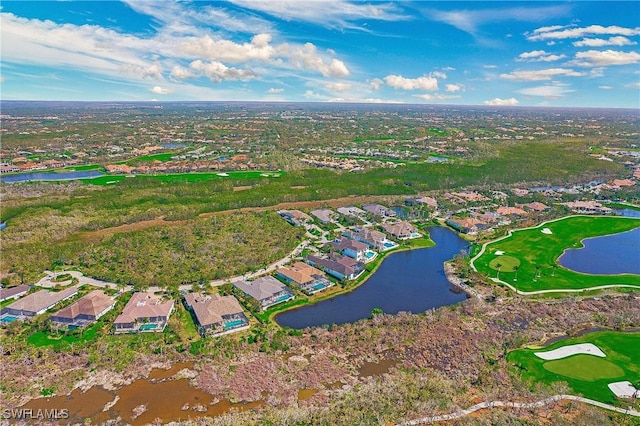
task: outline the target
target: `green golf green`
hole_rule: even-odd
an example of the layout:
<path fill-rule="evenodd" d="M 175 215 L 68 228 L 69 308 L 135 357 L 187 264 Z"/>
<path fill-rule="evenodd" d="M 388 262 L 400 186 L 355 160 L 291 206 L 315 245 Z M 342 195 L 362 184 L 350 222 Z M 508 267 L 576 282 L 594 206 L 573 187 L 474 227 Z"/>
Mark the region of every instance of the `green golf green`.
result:
<path fill-rule="evenodd" d="M 606 275 L 597 275 L 585 274 L 569 270 L 558 264 L 558 259 L 567 248 L 582 247 L 581 241 L 586 238 L 608 235 L 628 231 L 640 226 L 640 219 L 609 216 L 569 216 L 561 219 L 541 224 L 534 228 L 513 231 L 511 236 L 487 244 L 483 254 L 472 262 L 478 271 L 488 276 L 495 276 L 496 263 L 500 263 L 500 279 L 513 284 L 518 290 L 525 291 L 577 289 L 609 285 L 623 285 L 634 286 L 640 289 L 640 276 L 632 274 Z M 518 269 L 514 270 L 508 257 L 512 257 L 520 262 Z M 502 252 L 509 255 L 496 256 L 495 252 Z M 516 273 L 518 281 L 513 281 Z M 546 227 L 550 231 L 542 232 Z"/>
<path fill-rule="evenodd" d="M 501 273 L 506 271 L 511 272 L 515 270 L 515 268 L 520 266 L 520 260 L 512 256 L 502 255 L 497 257 L 489 262 L 489 267 L 495 270 L 499 270 Z"/>
<path fill-rule="evenodd" d="M 610 379 L 624 377 L 624 372 L 621 368 L 606 360 L 592 355 L 579 354 L 563 359 L 548 361 L 543 364 L 543 368 L 548 371 L 559 375 L 579 380 L 588 381 L 592 381 L 600 379 Z"/>
<path fill-rule="evenodd" d="M 608 386 L 611 382 L 628 381 L 640 388 L 640 358 L 636 355 L 640 353 L 640 332 L 627 332 L 605 331 L 589 333 L 578 337 L 565 339 L 543 348 L 527 348 L 514 350 L 509 352 L 506 359 L 514 368 L 514 372 L 534 388 L 537 383 L 549 384 L 557 382 L 566 382 L 573 394 L 607 403 L 616 403 L 617 399 Z M 536 352 L 544 352 L 579 343 L 591 343 L 598 347 L 606 356 L 605 358 L 587 354 L 579 354 L 560 359 L 547 361 L 535 355 Z"/>

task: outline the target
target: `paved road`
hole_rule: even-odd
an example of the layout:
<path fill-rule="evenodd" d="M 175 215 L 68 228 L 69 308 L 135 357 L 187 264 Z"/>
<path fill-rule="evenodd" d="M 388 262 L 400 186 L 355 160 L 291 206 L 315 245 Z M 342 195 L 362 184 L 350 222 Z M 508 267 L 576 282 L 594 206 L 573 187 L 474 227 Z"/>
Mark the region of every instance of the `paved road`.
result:
<path fill-rule="evenodd" d="M 489 409 L 497 407 L 518 408 L 530 409 L 531 408 L 536 408 L 551 404 L 564 400 L 570 400 L 584 403 L 608 410 L 637 417 L 640 417 L 640 412 L 631 408 L 625 409 L 607 404 L 597 401 L 581 397 L 570 395 L 556 395 L 546 399 L 529 403 L 524 403 L 504 401 L 499 401 L 483 402 L 475 405 L 467 409 L 448 414 L 434 416 L 430 416 L 401 423 L 396 426 L 411 426 L 429 423 L 454 420 L 468 415 L 476 411 L 484 409 Z"/>
<path fill-rule="evenodd" d="M 99 280 L 84 276 L 80 271 L 61 271 L 53 272 L 48 270 L 43 272 L 47 275 L 35 284 L 44 288 L 50 288 L 62 285 L 67 285 L 71 283 L 71 280 L 63 282 L 54 282 L 55 277 L 65 274 L 68 274 L 77 279 L 80 286 L 81 285 L 88 284 L 96 287 L 117 289 L 118 285 L 114 283 Z"/>

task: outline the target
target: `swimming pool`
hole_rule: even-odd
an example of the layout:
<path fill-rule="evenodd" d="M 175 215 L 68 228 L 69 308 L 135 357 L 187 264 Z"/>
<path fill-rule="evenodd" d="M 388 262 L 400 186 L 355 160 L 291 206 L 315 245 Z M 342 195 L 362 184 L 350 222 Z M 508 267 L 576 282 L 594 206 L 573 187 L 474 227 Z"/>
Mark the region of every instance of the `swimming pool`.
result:
<path fill-rule="evenodd" d="M 410 234 L 410 238 L 416 238 L 421 237 L 421 234 L 416 232 Z"/>
<path fill-rule="evenodd" d="M 376 253 L 370 250 L 366 250 L 364 254 L 367 260 L 369 260 L 376 256 Z"/>
<path fill-rule="evenodd" d="M 286 294 L 277 298 L 274 302 L 274 303 L 278 303 L 283 302 L 291 298 L 292 296 L 290 294 Z"/>
<path fill-rule="evenodd" d="M 158 327 L 158 324 L 152 323 L 147 323 L 149 324 L 144 324 L 140 326 L 139 330 L 142 331 L 154 330 L 155 329 Z"/>
<path fill-rule="evenodd" d="M 388 241 L 387 241 L 383 243 L 384 248 L 388 249 L 396 247 L 397 245 L 396 243 Z"/>
<path fill-rule="evenodd" d="M 5 317 L 0 318 L 0 322 L 9 323 L 18 320 L 19 318 L 15 316 L 9 315 L 3 316 Z"/>
<path fill-rule="evenodd" d="M 225 322 L 224 327 L 225 325 L 225 329 L 230 329 L 238 327 L 246 323 L 245 322 L 245 321 L 240 319 L 238 320 L 233 320 Z"/>
<path fill-rule="evenodd" d="M 311 288 L 312 291 L 317 291 L 325 288 L 326 286 L 326 285 L 322 283 L 320 283 L 313 285 Z"/>

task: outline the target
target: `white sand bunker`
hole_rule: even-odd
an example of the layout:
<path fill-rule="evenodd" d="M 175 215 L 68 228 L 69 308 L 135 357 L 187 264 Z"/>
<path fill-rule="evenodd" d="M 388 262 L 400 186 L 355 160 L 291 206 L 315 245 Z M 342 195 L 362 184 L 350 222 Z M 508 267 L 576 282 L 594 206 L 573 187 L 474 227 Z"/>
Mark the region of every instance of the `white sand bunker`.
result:
<path fill-rule="evenodd" d="M 217 173 L 218 176 L 224 177 L 228 177 L 230 175 L 228 174 L 223 172 L 221 173 Z"/>
<path fill-rule="evenodd" d="M 503 255 L 504 255 L 504 251 L 497 250 L 494 254 L 498 256 Z"/>
<path fill-rule="evenodd" d="M 546 352 L 535 352 L 534 354 L 540 358 L 546 360 L 550 360 L 561 359 L 572 355 L 581 354 L 585 354 L 592 355 L 600 357 L 607 357 L 598 347 L 591 343 L 585 343 L 583 344 L 578 344 L 565 346 L 557 349 Z"/>
<path fill-rule="evenodd" d="M 608 384 L 609 389 L 618 397 L 627 398 L 631 398 L 635 396 L 640 395 L 640 390 L 636 389 L 632 383 L 628 381 L 622 381 L 620 382 L 616 382 Z"/>
<path fill-rule="evenodd" d="M 544 228 L 540 231 L 544 234 L 550 235 L 554 233 L 548 228 Z"/>

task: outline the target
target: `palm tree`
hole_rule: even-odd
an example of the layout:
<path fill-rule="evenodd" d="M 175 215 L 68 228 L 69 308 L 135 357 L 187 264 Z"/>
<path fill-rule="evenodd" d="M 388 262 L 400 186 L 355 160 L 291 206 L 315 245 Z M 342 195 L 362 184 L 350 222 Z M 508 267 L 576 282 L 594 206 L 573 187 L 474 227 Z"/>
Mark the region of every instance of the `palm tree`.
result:
<path fill-rule="evenodd" d="M 534 281 L 536 280 L 538 280 L 536 279 L 540 277 L 540 268 L 542 268 L 538 265 L 535 266 L 536 271 L 535 278 L 534 276 Z"/>
<path fill-rule="evenodd" d="M 519 268 L 519 266 L 518 265 L 514 265 L 513 268 L 513 270 L 515 274 L 513 281 L 517 281 L 517 272 Z"/>
<path fill-rule="evenodd" d="M 497 279 L 499 279 L 499 276 L 500 268 L 502 265 L 502 264 L 498 262 L 495 266 L 496 266 L 497 274 Z"/>

